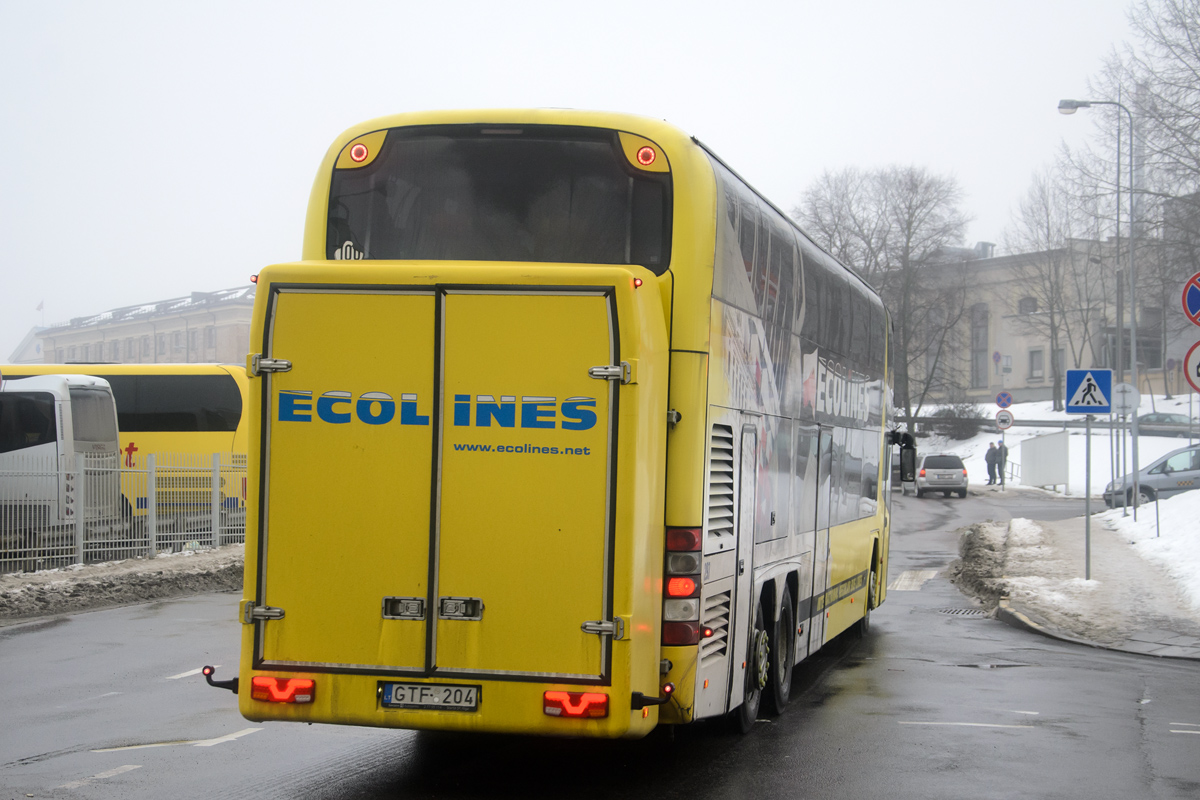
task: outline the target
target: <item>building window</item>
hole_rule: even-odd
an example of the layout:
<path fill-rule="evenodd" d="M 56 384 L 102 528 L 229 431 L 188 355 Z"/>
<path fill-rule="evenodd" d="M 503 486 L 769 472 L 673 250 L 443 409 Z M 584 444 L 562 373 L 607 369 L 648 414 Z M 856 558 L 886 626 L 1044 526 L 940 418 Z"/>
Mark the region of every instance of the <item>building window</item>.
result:
<path fill-rule="evenodd" d="M 125 360 L 130 361 L 134 359 L 135 348 L 134 339 L 128 337 L 125 341 Z"/>
<path fill-rule="evenodd" d="M 64 359 L 64 351 L 61 347 L 55 350 L 54 359 L 56 363 L 63 363 Z"/>
<path fill-rule="evenodd" d="M 1033 314 L 1038 311 L 1038 302 L 1036 298 L 1027 296 L 1021 298 L 1018 302 L 1018 314 L 1024 315 Z"/>
<path fill-rule="evenodd" d="M 988 388 L 988 324 L 989 318 L 987 305 L 982 302 L 971 307 L 971 388 Z"/>
<path fill-rule="evenodd" d="M 150 357 L 152 356 L 151 343 L 150 337 L 146 336 L 141 336 L 139 360 Z"/>
<path fill-rule="evenodd" d="M 70 346 L 67 350 L 67 359 L 71 361 L 75 361 L 77 357 L 77 350 L 75 346 Z"/>
<path fill-rule="evenodd" d="M 157 353 L 160 355 L 165 355 L 167 351 L 167 340 L 165 334 L 157 334 Z"/>
<path fill-rule="evenodd" d="M 215 326 L 208 326 L 205 330 L 205 347 L 211 349 L 216 347 L 216 330 Z"/>
<path fill-rule="evenodd" d="M 183 331 L 174 331 L 172 339 L 172 345 L 175 350 L 179 350 L 183 348 Z"/>
<path fill-rule="evenodd" d="M 1029 380 L 1040 380 L 1044 379 L 1044 351 L 1040 349 L 1029 351 Z"/>

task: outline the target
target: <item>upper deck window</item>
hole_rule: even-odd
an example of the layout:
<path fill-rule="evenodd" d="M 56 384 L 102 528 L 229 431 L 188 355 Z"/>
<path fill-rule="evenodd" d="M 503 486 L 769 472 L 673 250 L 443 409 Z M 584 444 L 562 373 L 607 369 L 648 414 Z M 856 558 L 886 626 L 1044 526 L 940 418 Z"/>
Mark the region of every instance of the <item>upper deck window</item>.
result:
<path fill-rule="evenodd" d="M 537 126 L 498 129 L 471 125 L 389 129 L 378 154 L 362 167 L 334 170 L 330 193 L 326 258 L 404 259 L 639 264 L 661 274 L 668 266 L 670 242 L 670 173 L 640 171 L 626 159 L 615 131 Z"/>

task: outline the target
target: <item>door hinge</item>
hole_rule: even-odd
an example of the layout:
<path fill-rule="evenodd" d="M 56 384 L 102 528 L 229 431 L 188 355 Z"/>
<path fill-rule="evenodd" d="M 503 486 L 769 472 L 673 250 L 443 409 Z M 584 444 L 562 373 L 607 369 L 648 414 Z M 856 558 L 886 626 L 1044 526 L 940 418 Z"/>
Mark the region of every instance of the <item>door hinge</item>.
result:
<path fill-rule="evenodd" d="M 283 359 L 263 358 L 261 354 L 252 354 L 249 356 L 248 371 L 252 376 L 257 376 L 264 373 L 283 372 L 292 370 L 292 362 Z"/>
<path fill-rule="evenodd" d="M 278 620 L 284 618 L 285 614 L 282 608 L 266 606 L 254 606 L 250 603 L 246 603 L 244 609 L 243 624 L 249 624 L 261 620 Z"/>
<path fill-rule="evenodd" d="M 589 377 L 601 380 L 615 380 L 623 384 L 635 383 L 634 365 L 628 361 L 623 361 L 616 365 L 596 366 L 588 369 Z"/>
<path fill-rule="evenodd" d="M 611 621 L 604 620 L 583 622 L 581 629 L 585 632 L 600 635 L 611 635 L 614 640 L 622 640 L 624 637 L 625 627 L 623 618 L 618 617 Z"/>

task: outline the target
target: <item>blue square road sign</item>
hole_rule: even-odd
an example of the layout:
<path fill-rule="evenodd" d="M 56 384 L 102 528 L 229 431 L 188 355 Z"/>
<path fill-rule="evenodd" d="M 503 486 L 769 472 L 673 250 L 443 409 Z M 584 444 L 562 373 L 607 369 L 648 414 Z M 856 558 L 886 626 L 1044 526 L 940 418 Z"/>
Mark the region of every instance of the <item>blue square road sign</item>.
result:
<path fill-rule="evenodd" d="M 1110 414 L 1112 406 L 1112 371 L 1107 369 L 1079 369 L 1066 371 L 1066 412 L 1073 414 Z"/>

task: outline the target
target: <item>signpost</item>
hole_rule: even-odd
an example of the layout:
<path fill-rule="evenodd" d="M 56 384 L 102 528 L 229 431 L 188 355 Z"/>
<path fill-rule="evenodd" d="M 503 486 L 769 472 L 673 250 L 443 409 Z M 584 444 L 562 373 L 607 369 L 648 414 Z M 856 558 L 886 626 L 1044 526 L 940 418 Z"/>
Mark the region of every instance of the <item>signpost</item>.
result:
<path fill-rule="evenodd" d="M 1092 370 L 1067 370 L 1066 381 L 1066 412 L 1072 414 L 1085 414 L 1085 459 L 1086 463 L 1085 478 L 1085 579 L 1090 580 L 1090 523 L 1091 469 L 1091 422 L 1094 414 L 1112 414 L 1112 403 L 1113 391 L 1111 370 L 1090 369 Z"/>

